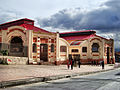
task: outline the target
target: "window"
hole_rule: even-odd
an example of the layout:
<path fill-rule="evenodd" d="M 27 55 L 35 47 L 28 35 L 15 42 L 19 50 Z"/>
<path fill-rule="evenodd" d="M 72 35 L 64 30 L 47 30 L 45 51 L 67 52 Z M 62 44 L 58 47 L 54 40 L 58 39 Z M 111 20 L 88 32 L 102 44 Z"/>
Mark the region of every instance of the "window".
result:
<path fill-rule="evenodd" d="M 35 43 L 33 45 L 33 52 L 36 53 L 37 51 L 37 47 Z"/>
<path fill-rule="evenodd" d="M 34 37 L 33 40 L 33 42 L 37 42 L 37 38 Z"/>
<path fill-rule="evenodd" d="M 93 43 L 92 48 L 92 52 L 98 52 L 99 47 L 98 43 Z"/>
<path fill-rule="evenodd" d="M 51 44 L 51 52 L 54 52 L 54 44 Z"/>
<path fill-rule="evenodd" d="M 15 53 L 17 53 L 20 52 L 18 53 L 23 52 L 23 42 L 21 38 L 16 36 L 12 38 L 10 42 L 10 52 Z"/>
<path fill-rule="evenodd" d="M 82 52 L 87 52 L 87 47 L 82 47 Z"/>
<path fill-rule="evenodd" d="M 60 52 L 66 52 L 67 50 L 66 46 L 61 46 L 60 48 Z"/>
<path fill-rule="evenodd" d="M 72 49 L 72 52 L 79 52 L 79 50 L 77 49 Z"/>

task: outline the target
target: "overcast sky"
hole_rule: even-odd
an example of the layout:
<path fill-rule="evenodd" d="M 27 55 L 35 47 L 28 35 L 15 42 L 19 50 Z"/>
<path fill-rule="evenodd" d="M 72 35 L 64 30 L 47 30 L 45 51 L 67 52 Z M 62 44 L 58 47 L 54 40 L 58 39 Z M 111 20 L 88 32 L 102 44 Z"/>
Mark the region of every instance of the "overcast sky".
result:
<path fill-rule="evenodd" d="M 24 15 L 23 16 L 23 17 L 27 17 L 32 18 L 41 17 L 41 18 L 45 17 L 49 17 L 49 16 L 54 14 L 63 9 L 73 8 L 77 8 L 81 7 L 79 8 L 92 9 L 98 7 L 103 3 L 107 1 L 108 0 L 91 0 L 93 1 L 89 0 L 0 0 L 0 7 L 3 9 L 7 10 L 11 10 L 15 11 L 14 10 L 19 12 Z"/>
<path fill-rule="evenodd" d="M 13 20 L 21 18 L 27 18 L 35 20 L 37 26 L 41 26 L 40 27 L 50 31 L 56 31 L 56 30 L 61 32 L 64 31 L 81 30 L 85 29 L 87 30 L 89 29 L 96 30 L 98 34 L 108 38 L 113 38 L 115 41 L 115 46 L 116 48 L 120 48 L 120 10 L 119 12 L 120 6 L 120 0 L 0 0 L 0 23 L 2 23 Z"/>

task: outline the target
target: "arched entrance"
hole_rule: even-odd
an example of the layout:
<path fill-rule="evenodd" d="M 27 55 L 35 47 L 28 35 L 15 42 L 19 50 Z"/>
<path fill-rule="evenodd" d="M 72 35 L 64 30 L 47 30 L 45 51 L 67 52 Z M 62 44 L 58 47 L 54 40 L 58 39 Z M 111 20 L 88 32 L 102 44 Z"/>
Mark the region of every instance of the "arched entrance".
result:
<path fill-rule="evenodd" d="M 21 37 L 16 36 L 12 38 L 10 42 L 10 51 L 9 55 L 16 56 L 24 56 L 23 53 L 23 42 L 21 38 Z"/>

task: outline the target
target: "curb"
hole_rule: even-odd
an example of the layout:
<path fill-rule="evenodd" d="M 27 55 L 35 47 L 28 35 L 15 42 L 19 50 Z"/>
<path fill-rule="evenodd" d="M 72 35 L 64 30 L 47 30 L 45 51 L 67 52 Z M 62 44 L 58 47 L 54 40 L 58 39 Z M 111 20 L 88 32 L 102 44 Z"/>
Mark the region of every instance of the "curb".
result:
<path fill-rule="evenodd" d="M 0 82 L 0 88 L 4 88 L 14 86 L 22 85 L 26 84 L 30 84 L 40 82 L 44 82 L 54 80 L 66 78 L 71 78 L 72 77 L 85 75 L 97 73 L 102 72 L 113 70 L 117 69 L 119 68 L 114 68 L 112 69 L 104 70 L 89 72 L 79 73 L 62 75 L 53 76 L 41 77 L 30 78 L 26 79 L 22 79 L 16 80 L 6 81 Z"/>

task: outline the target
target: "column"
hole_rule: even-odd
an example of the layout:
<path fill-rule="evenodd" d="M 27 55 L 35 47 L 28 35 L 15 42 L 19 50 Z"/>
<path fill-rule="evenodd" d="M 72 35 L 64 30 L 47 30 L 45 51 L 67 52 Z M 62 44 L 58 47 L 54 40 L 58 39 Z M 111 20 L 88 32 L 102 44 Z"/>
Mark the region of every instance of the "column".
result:
<path fill-rule="evenodd" d="M 39 65 L 40 61 L 40 37 L 38 37 L 37 40 L 37 62 Z"/>
<path fill-rule="evenodd" d="M 33 36 L 33 32 L 34 31 L 30 30 L 28 32 L 28 55 L 29 63 L 32 64 L 33 64 L 32 53 L 32 48 Z"/>
<path fill-rule="evenodd" d="M 50 62 L 51 58 L 51 38 L 49 38 L 48 41 L 48 62 Z"/>

